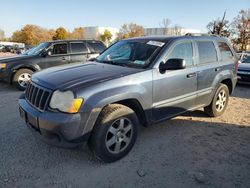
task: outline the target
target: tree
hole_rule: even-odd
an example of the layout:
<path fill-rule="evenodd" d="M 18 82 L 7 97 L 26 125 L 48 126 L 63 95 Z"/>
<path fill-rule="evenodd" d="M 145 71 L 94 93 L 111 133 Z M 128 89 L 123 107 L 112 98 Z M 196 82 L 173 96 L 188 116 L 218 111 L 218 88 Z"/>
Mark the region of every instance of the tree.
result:
<path fill-rule="evenodd" d="M 104 33 L 100 35 L 101 42 L 102 40 L 105 44 L 106 42 L 109 43 L 112 38 L 113 35 L 112 34 L 109 30 L 105 29 Z"/>
<path fill-rule="evenodd" d="M 51 31 L 35 25 L 31 25 L 29 24 L 25 26 L 20 30 L 18 30 L 14 32 L 11 38 L 11 41 L 15 42 L 19 42 L 24 43 L 28 45 L 36 45 L 40 43 L 45 41 L 49 41 L 52 40 L 52 35 Z"/>
<path fill-rule="evenodd" d="M 232 29 L 233 36 L 231 37 L 233 38 L 232 40 L 235 45 L 240 49 L 238 50 L 243 50 L 243 51 L 247 50 L 247 47 L 250 46 L 250 9 L 246 9 L 248 10 L 241 10 L 238 15 L 239 16 L 235 17 L 231 25 Z"/>
<path fill-rule="evenodd" d="M 164 30 L 163 34 L 166 35 L 168 34 L 168 30 L 171 22 L 171 20 L 167 18 L 165 18 L 159 23 L 160 27 L 164 28 Z"/>
<path fill-rule="evenodd" d="M 77 27 L 79 28 L 74 28 L 73 32 L 69 34 L 69 38 L 74 39 L 84 39 L 85 37 L 85 29 L 82 27 Z"/>
<path fill-rule="evenodd" d="M 56 29 L 55 34 L 53 37 L 53 40 L 63 40 L 68 38 L 68 33 L 65 28 L 61 27 L 60 27 Z"/>
<path fill-rule="evenodd" d="M 173 34 L 176 35 L 181 35 L 182 33 L 182 27 L 176 24 L 175 24 L 173 28 Z"/>
<path fill-rule="evenodd" d="M 217 20 L 214 20 L 208 23 L 207 27 L 209 35 L 210 34 L 212 34 L 221 36 L 228 37 L 230 36 L 229 27 L 229 21 L 227 20 L 225 20 L 226 15 L 226 11 L 225 11 L 221 20 L 220 19 L 219 17 Z"/>
<path fill-rule="evenodd" d="M 144 34 L 144 30 L 143 26 L 138 25 L 134 23 L 129 23 L 131 24 L 126 24 L 122 25 L 118 34 L 118 38 L 120 39 L 129 38 L 141 36 L 145 35 Z"/>
<path fill-rule="evenodd" d="M 0 28 L 0 40 L 4 40 L 5 36 L 5 35 L 4 31 Z"/>

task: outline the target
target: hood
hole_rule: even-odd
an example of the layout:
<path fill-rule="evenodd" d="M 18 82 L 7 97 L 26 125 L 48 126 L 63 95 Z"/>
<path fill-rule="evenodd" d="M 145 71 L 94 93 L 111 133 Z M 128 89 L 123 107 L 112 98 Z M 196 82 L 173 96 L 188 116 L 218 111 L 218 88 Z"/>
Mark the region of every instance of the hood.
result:
<path fill-rule="evenodd" d="M 97 83 L 117 78 L 138 72 L 142 71 L 142 69 L 129 68 L 120 66 L 94 62 L 89 62 L 82 64 L 72 65 L 60 66 L 43 70 L 32 75 L 32 80 L 33 82 L 44 87 L 54 90 L 59 89 L 64 90 L 81 86 L 82 87 L 88 86 Z"/>
<path fill-rule="evenodd" d="M 8 63 L 11 62 L 9 63 L 13 62 L 25 60 L 30 58 L 32 56 L 24 55 L 17 55 L 13 56 L 5 57 L 0 58 L 0 63 Z"/>
<path fill-rule="evenodd" d="M 238 69 L 239 70 L 246 70 L 250 71 L 250 63 L 240 63 Z"/>

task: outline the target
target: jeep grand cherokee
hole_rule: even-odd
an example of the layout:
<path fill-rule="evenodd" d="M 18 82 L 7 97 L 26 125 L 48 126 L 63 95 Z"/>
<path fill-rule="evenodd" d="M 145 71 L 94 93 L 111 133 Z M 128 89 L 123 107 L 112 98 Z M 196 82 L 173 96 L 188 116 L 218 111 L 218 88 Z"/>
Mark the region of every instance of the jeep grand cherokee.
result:
<path fill-rule="evenodd" d="M 74 147 L 86 141 L 95 155 L 100 159 L 106 162 L 113 162 L 125 156 L 132 148 L 135 143 L 140 125 L 144 126 L 168 119 L 181 114 L 187 111 L 202 108 L 212 117 L 221 115 L 227 107 L 229 96 L 233 91 L 236 83 L 238 62 L 234 50 L 224 38 L 212 36 L 180 36 L 176 37 L 147 37 L 128 39 L 115 43 L 100 55 L 95 61 L 80 65 L 50 68 L 32 75 L 32 79 L 25 92 L 19 99 L 20 113 L 29 128 L 45 141 L 51 144 L 66 147 Z"/>

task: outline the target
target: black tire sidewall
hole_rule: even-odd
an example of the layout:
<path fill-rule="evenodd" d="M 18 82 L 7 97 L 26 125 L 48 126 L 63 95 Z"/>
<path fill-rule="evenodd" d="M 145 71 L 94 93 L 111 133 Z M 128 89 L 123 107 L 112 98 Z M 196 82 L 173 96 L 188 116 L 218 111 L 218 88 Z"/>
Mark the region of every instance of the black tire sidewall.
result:
<path fill-rule="evenodd" d="M 218 88 L 214 96 L 213 102 L 212 105 L 213 114 L 216 116 L 219 116 L 223 114 L 227 107 L 229 99 L 229 91 L 227 86 L 223 84 L 221 84 Z M 222 90 L 224 90 L 226 94 L 226 99 L 227 97 L 225 105 L 222 111 L 218 112 L 220 111 L 217 111 L 216 107 L 216 103 L 218 95 Z"/>
<path fill-rule="evenodd" d="M 12 83 L 20 90 L 23 91 L 27 88 L 21 86 L 18 82 L 18 79 L 21 74 L 26 73 L 31 74 L 32 76 L 33 72 L 33 71 L 29 69 L 21 69 L 17 71 L 14 75 Z"/>
<path fill-rule="evenodd" d="M 135 112 L 128 108 L 120 108 L 115 111 L 114 111 L 106 116 L 104 113 L 104 118 L 99 120 L 97 123 L 96 128 L 94 131 L 93 135 L 92 142 L 91 150 L 95 152 L 96 156 L 100 159 L 105 162 L 113 162 L 127 155 L 134 145 L 136 141 L 138 133 L 139 123 L 138 119 L 135 113 Z M 128 146 L 121 152 L 117 154 L 112 153 L 107 149 L 105 141 L 107 132 L 112 124 L 114 122 L 120 118 L 124 117 L 130 120 L 132 124 L 133 129 L 133 133 L 132 138 Z"/>

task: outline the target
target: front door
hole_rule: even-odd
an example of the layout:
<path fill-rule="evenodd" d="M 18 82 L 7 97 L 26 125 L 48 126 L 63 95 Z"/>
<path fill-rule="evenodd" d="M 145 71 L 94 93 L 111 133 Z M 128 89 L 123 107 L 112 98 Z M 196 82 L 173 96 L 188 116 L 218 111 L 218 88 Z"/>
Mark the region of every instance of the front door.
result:
<path fill-rule="evenodd" d="M 158 69 L 154 69 L 153 74 L 153 116 L 155 121 L 157 121 L 174 116 L 178 114 L 194 107 L 195 106 L 195 102 L 197 87 L 197 69 L 194 63 L 193 53 L 194 51 L 193 44 L 190 40 L 187 40 L 174 44 L 170 51 L 166 56 L 165 62 L 169 59 L 173 59 L 178 58 L 186 60 L 186 68 L 179 70 L 169 70 L 162 74 Z"/>
<path fill-rule="evenodd" d="M 68 52 L 68 44 L 66 41 L 65 43 L 61 43 L 53 44 L 48 50 L 48 55 L 46 57 L 42 58 L 40 63 L 39 64 L 39 65 L 42 69 L 51 67 L 56 66 L 67 64 L 70 62 L 70 56 Z"/>

